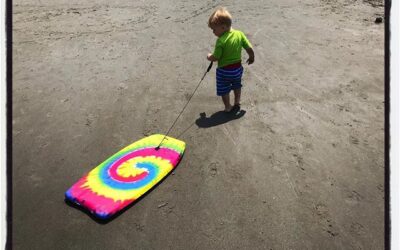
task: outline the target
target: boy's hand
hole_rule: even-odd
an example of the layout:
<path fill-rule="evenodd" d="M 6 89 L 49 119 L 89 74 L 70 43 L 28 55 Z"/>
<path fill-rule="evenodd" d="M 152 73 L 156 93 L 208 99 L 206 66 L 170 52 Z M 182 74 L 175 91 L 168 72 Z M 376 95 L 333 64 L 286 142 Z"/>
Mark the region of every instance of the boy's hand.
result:
<path fill-rule="evenodd" d="M 250 65 L 250 64 L 254 63 L 254 57 L 249 57 L 246 62 Z"/>
<path fill-rule="evenodd" d="M 247 48 L 246 51 L 248 53 L 249 57 L 247 61 L 247 62 L 249 65 L 253 63 L 254 63 L 254 52 L 252 48 L 250 47 L 251 48 Z"/>
<path fill-rule="evenodd" d="M 213 61 L 217 61 L 217 57 L 216 59 L 211 53 L 208 53 L 207 58 L 207 60 L 215 62 Z"/>

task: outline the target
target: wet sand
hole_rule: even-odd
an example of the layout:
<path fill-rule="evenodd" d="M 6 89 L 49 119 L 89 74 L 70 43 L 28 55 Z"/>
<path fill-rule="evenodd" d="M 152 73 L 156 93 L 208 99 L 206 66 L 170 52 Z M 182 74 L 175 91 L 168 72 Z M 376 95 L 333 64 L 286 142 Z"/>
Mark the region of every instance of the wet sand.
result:
<path fill-rule="evenodd" d="M 378 1 L 277 0 L 267 1 L 103 1 L 90 2 L 57 0 L 16 0 L 13 8 L 13 249 L 384 249 L 384 25 L 374 23 L 376 17 L 383 17 L 383 5 Z M 221 116 L 222 102 L 215 94 L 215 68 L 208 74 L 170 135 L 187 142 L 186 152 L 179 166 L 159 186 L 114 220 L 106 224 L 99 224 L 83 212 L 64 204 L 64 192 L 84 174 L 123 147 L 147 135 L 166 132 L 190 97 L 208 65 L 205 55 L 212 50 L 216 39 L 206 23 L 213 9 L 219 5 L 227 6 L 234 18 L 233 27 L 244 31 L 253 45 L 256 56 L 255 64 L 245 67 L 242 96 L 242 115 L 231 119 Z"/>

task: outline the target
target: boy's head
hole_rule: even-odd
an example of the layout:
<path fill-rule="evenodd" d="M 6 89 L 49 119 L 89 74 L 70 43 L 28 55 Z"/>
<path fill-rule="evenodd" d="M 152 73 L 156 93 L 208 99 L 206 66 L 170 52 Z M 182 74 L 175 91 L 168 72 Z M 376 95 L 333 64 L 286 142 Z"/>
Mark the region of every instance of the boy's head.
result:
<path fill-rule="evenodd" d="M 210 17 L 208 22 L 208 26 L 212 29 L 214 34 L 219 37 L 220 36 L 227 31 L 229 31 L 231 27 L 232 21 L 232 17 L 230 13 L 223 7 L 219 7 L 214 11 Z"/>

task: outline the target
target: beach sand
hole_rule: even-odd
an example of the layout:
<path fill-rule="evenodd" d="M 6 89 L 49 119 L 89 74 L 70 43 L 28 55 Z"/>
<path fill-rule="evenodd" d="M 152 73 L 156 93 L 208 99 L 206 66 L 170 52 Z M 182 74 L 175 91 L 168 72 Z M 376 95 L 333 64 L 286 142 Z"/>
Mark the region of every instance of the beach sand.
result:
<path fill-rule="evenodd" d="M 12 236 L 15 249 L 384 249 L 384 23 L 375 23 L 376 17 L 383 17 L 383 4 L 379 1 L 320 0 L 176 1 L 139 1 L 15 0 L 13 4 L 13 94 L 12 98 L 13 126 L 13 187 Z M 241 118 L 226 118 L 220 112 L 223 108 L 222 100 L 215 95 L 215 66 L 207 75 L 169 135 L 186 142 L 186 152 L 180 164 L 159 186 L 118 217 L 106 224 L 99 224 L 84 213 L 64 203 L 64 192 L 82 176 L 121 148 L 148 135 L 166 133 L 190 97 L 208 65 L 207 53 L 212 51 L 216 38 L 207 26 L 209 15 L 219 5 L 225 5 L 233 16 L 233 27 L 244 32 L 254 46 L 255 64 L 244 66 Z M 248 58 L 243 51 L 243 62 Z"/>

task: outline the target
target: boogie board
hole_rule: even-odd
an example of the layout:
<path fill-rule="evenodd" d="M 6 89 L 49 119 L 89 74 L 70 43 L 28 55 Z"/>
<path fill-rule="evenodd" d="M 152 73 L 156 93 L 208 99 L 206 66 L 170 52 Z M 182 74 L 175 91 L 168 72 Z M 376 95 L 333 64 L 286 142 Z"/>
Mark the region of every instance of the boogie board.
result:
<path fill-rule="evenodd" d="M 160 181 L 171 171 L 176 167 L 183 155 L 185 148 L 185 142 L 166 136 L 160 148 L 156 148 L 165 136 L 160 134 L 155 134 L 139 140 L 124 148 L 107 159 L 80 179 L 66 191 L 65 196 L 67 200 L 87 210 L 96 217 L 102 219 L 108 219 L 113 215 L 120 211 L 139 198 Z"/>

